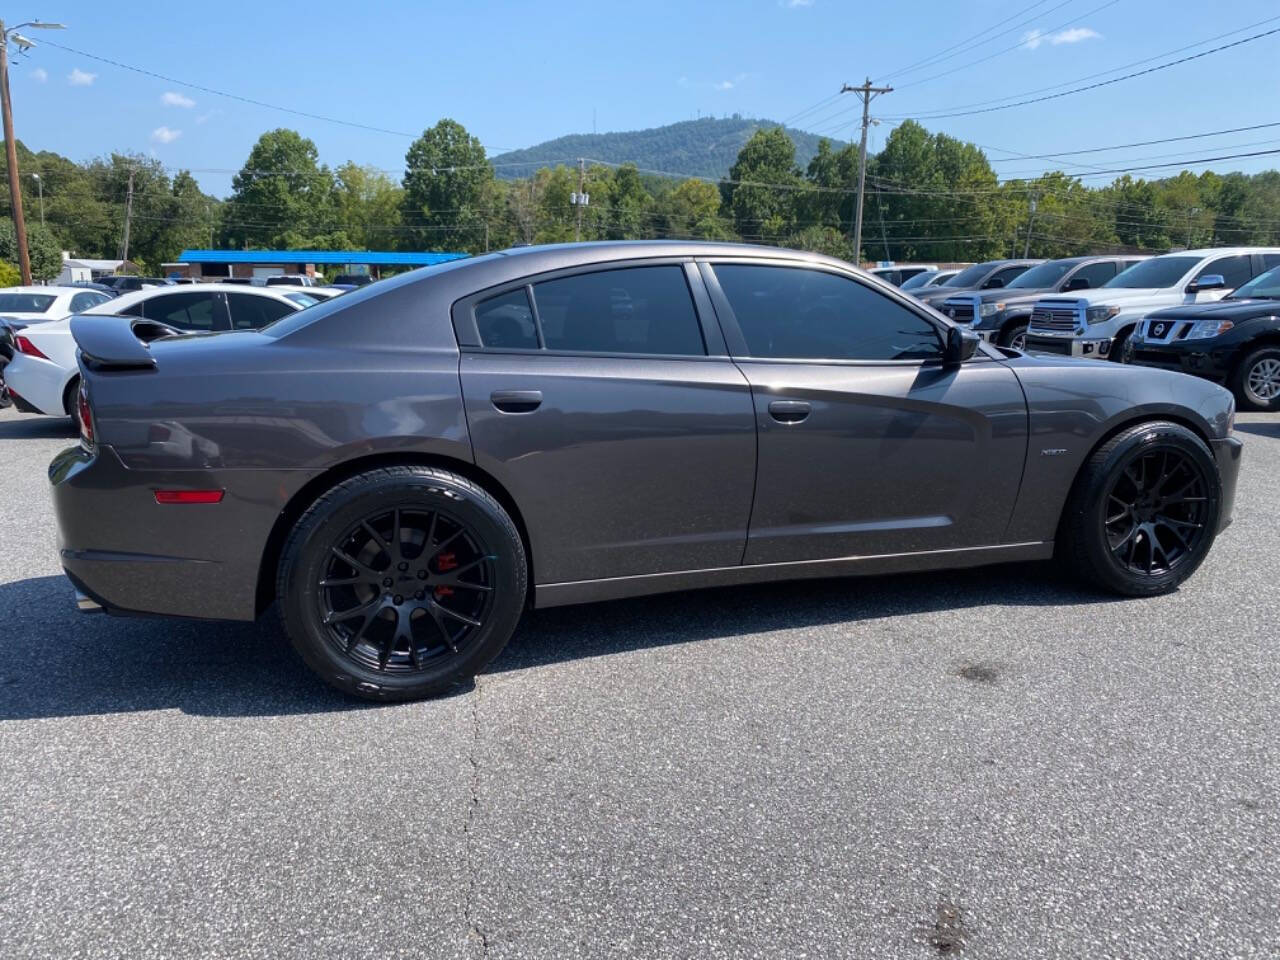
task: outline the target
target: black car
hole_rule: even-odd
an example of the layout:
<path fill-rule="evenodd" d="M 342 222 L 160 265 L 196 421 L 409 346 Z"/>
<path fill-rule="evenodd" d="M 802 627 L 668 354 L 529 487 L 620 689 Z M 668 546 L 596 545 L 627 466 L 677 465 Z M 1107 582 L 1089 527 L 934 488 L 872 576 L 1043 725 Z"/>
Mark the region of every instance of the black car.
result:
<path fill-rule="evenodd" d="M 102 293 L 112 297 L 118 296 L 122 291 L 111 285 L 99 282 L 87 281 L 76 281 L 69 284 L 69 286 L 91 290 Z"/>
<path fill-rule="evenodd" d="M 1097 288 L 1143 258 L 1111 256 L 1082 256 L 1047 261 L 1029 269 L 1001 288 L 955 293 L 940 304 L 930 303 L 959 323 L 973 323 L 973 329 L 984 339 L 1017 349 L 1023 348 L 1033 305 L 1044 294 Z"/>
<path fill-rule="evenodd" d="M 758 246 L 670 241 L 550 245 L 511 250 L 424 267 L 291 314 L 258 330 L 159 336 L 154 325 L 94 314 L 71 319 L 82 377 L 76 412 L 83 439 L 50 466 L 61 559 L 85 609 L 251 620 L 275 604 L 301 657 L 334 686 L 373 699 L 404 699 L 444 690 L 475 675 L 503 649 L 525 610 L 677 590 L 788 579 L 929 570 L 1062 557 L 1070 568 L 1115 592 L 1144 597 L 1171 591 L 1197 568 L 1231 515 L 1242 443 L 1230 435 L 1234 402 L 1222 387 L 1160 371 L 1001 352 L 888 284 L 833 258 Z"/>
<path fill-rule="evenodd" d="M 1259 275 L 1220 301 L 1168 308 L 1148 315 L 1137 327 L 1127 343 L 1124 359 L 1131 363 L 1180 371 L 1227 385 L 1242 408 L 1265 411 L 1280 411 L 1280 266 Z"/>
<path fill-rule="evenodd" d="M 978 290 L 1001 289 L 1007 286 L 1028 269 L 1044 262 L 1038 259 L 996 260 L 975 264 L 962 270 L 943 284 L 913 293 L 916 299 L 938 309 L 947 298 L 961 292 Z"/>
<path fill-rule="evenodd" d="M 334 278 L 332 285 L 343 286 L 349 285 L 353 287 L 361 286 L 370 284 L 374 282 L 374 278 L 366 274 L 341 274 Z"/>
<path fill-rule="evenodd" d="M 135 275 L 112 275 L 98 278 L 97 283 L 111 288 L 117 294 L 137 291 L 145 288 L 168 285 L 172 282 L 164 278 L 133 276 Z"/>

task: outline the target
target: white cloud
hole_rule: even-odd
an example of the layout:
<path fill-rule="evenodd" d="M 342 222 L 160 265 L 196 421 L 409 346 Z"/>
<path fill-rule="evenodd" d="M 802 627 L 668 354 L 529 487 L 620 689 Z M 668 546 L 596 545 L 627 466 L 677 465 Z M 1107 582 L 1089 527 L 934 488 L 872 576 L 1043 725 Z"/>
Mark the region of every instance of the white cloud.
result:
<path fill-rule="evenodd" d="M 1022 38 L 1022 45 L 1029 50 L 1035 50 L 1046 43 L 1054 46 L 1066 44 L 1072 44 L 1091 39 L 1101 39 L 1101 34 L 1091 28 L 1083 27 L 1076 27 L 1062 30 L 1051 34 L 1039 29 L 1034 29 L 1024 34 Z"/>
<path fill-rule="evenodd" d="M 815 0 L 779 0 L 779 5 L 789 9 L 804 8 L 813 6 Z"/>
<path fill-rule="evenodd" d="M 210 119 L 222 113 L 222 109 L 214 108 L 196 117 L 194 121 L 198 124 L 204 124 Z"/>
<path fill-rule="evenodd" d="M 161 100 L 164 105 L 184 108 L 188 109 L 193 107 L 197 104 L 194 100 L 180 93 L 170 91 L 163 94 Z"/>
<path fill-rule="evenodd" d="M 38 67 L 31 71 L 31 75 L 38 83 L 45 83 L 48 78 L 48 73 L 44 68 Z"/>
<path fill-rule="evenodd" d="M 734 86 L 733 82 L 729 80 L 725 80 L 715 84 L 715 89 L 725 91 L 732 89 Z"/>
<path fill-rule="evenodd" d="M 83 71 L 78 68 L 73 68 L 72 72 L 67 77 L 68 83 L 73 86 L 89 86 L 93 84 L 97 78 L 97 74 L 87 72 Z"/>
<path fill-rule="evenodd" d="M 182 131 L 173 129 L 162 125 L 154 130 L 151 135 L 152 141 L 163 144 L 170 144 L 181 136 Z"/>

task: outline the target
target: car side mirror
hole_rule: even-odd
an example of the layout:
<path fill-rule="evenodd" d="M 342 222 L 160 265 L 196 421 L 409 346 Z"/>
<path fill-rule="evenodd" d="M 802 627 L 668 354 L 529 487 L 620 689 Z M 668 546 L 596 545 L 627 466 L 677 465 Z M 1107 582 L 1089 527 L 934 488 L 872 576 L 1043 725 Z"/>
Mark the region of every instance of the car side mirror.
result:
<path fill-rule="evenodd" d="M 1193 280 L 1186 288 L 1186 292 L 1193 293 L 1203 290 L 1216 289 L 1223 289 L 1227 286 L 1223 275 L 1204 275 L 1197 280 Z"/>
<path fill-rule="evenodd" d="M 974 354 L 980 341 L 980 337 L 970 329 L 957 326 L 951 326 L 948 331 L 943 357 L 943 366 L 953 366 L 958 365 L 970 359 Z"/>
<path fill-rule="evenodd" d="M 998 277 L 993 277 L 986 282 L 983 286 L 984 289 L 989 289 L 1002 288 L 1004 285 L 1004 280 Z"/>
<path fill-rule="evenodd" d="M 1073 277 L 1063 286 L 1062 291 L 1066 292 L 1090 288 L 1090 283 L 1088 279 L 1084 277 Z"/>

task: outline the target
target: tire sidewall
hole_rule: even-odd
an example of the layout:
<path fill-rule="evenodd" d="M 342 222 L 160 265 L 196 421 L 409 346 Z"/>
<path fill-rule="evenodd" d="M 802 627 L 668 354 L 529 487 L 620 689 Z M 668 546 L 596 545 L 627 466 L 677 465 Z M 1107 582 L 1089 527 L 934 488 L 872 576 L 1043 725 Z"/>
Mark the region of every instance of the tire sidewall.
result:
<path fill-rule="evenodd" d="M 1000 345 L 1012 349 L 1018 349 L 1013 346 L 1013 341 L 1020 335 L 1025 336 L 1028 329 L 1028 324 L 1020 322 L 1014 324 L 1005 331 L 1001 336 L 1000 341 Z"/>
<path fill-rule="evenodd" d="M 436 473 L 407 472 L 375 479 L 356 490 L 338 491 L 336 496 L 323 498 L 301 519 L 282 560 L 280 599 L 281 611 L 290 640 L 304 662 L 333 685 L 366 698 L 396 700 L 417 698 L 447 689 L 480 672 L 505 646 L 523 613 L 526 585 L 524 550 L 510 520 L 490 498 L 477 495 L 470 485 Z M 368 515 L 398 507 L 430 508 L 467 526 L 483 551 L 494 557 L 494 594 L 485 624 L 458 655 L 445 658 L 439 666 L 416 673 L 384 674 L 351 660 L 333 645 L 322 622 L 321 593 L 318 583 L 337 539 Z"/>
<path fill-rule="evenodd" d="M 1280 360 L 1280 347 L 1262 347 L 1251 352 L 1242 360 L 1238 369 L 1235 393 L 1242 406 L 1255 411 L 1272 412 L 1280 409 L 1280 395 L 1269 400 L 1265 400 L 1255 397 L 1249 389 L 1249 371 L 1265 358 Z"/>
<path fill-rule="evenodd" d="M 1222 504 L 1221 478 L 1212 454 L 1201 440 L 1186 428 L 1170 423 L 1157 423 L 1134 428 L 1121 437 L 1100 466 L 1087 477 L 1079 502 L 1084 513 L 1084 546 L 1088 561 L 1093 565 L 1096 579 L 1118 591 L 1135 596 L 1155 595 L 1168 592 L 1193 574 L 1208 554 L 1216 535 Z M 1105 518 L 1108 494 L 1120 471 L 1136 457 L 1161 448 L 1172 448 L 1189 456 L 1198 464 L 1207 481 L 1209 498 L 1205 516 L 1206 536 L 1195 555 L 1165 574 L 1149 577 L 1137 575 L 1121 565 L 1111 553 L 1105 531 Z"/>

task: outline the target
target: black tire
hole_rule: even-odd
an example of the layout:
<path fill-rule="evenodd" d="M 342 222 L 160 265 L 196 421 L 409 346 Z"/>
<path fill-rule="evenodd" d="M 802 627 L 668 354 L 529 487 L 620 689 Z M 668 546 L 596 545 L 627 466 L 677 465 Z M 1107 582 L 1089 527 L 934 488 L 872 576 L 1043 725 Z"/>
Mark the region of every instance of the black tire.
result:
<path fill-rule="evenodd" d="M 441 693 L 474 677 L 505 648 L 523 612 L 527 587 L 527 564 L 519 531 L 504 509 L 487 491 L 465 478 L 445 470 L 420 466 L 395 466 L 372 470 L 343 481 L 322 495 L 299 519 L 284 546 L 278 572 L 277 597 L 286 632 L 302 660 L 332 686 L 361 698 L 384 701 L 410 700 Z"/>
<path fill-rule="evenodd" d="M 1002 332 L 999 339 L 999 345 L 1008 348 L 1025 350 L 1025 338 L 1028 327 L 1028 323 L 1023 322 L 1012 324 L 1004 330 Z M 1019 346 L 1015 346 L 1015 342 L 1021 337 L 1024 342 Z"/>
<path fill-rule="evenodd" d="M 1241 409 L 1270 412 L 1280 410 L 1280 392 L 1267 396 L 1269 386 L 1275 383 L 1276 372 L 1280 372 L 1280 347 L 1264 346 L 1252 351 L 1241 360 L 1232 375 L 1229 385 Z M 1264 379 L 1263 373 L 1271 374 Z"/>
<path fill-rule="evenodd" d="M 1129 427 L 1096 449 L 1082 468 L 1069 497 L 1059 530 L 1058 555 L 1072 573 L 1109 591 L 1128 596 L 1152 596 L 1170 592 L 1194 572 L 1206 556 L 1216 536 L 1222 497 L 1221 480 L 1214 457 L 1203 441 L 1186 427 L 1158 420 Z M 1133 500 L 1125 513 L 1124 502 Z"/>
<path fill-rule="evenodd" d="M 1107 359 L 1113 362 L 1120 363 L 1127 362 L 1125 358 L 1133 328 L 1130 328 L 1123 331 L 1114 338 L 1110 346 Z"/>
<path fill-rule="evenodd" d="M 76 414 L 77 400 L 80 383 L 80 378 L 78 375 L 73 377 L 64 390 L 62 398 L 63 408 L 66 415 L 74 417 Z"/>

